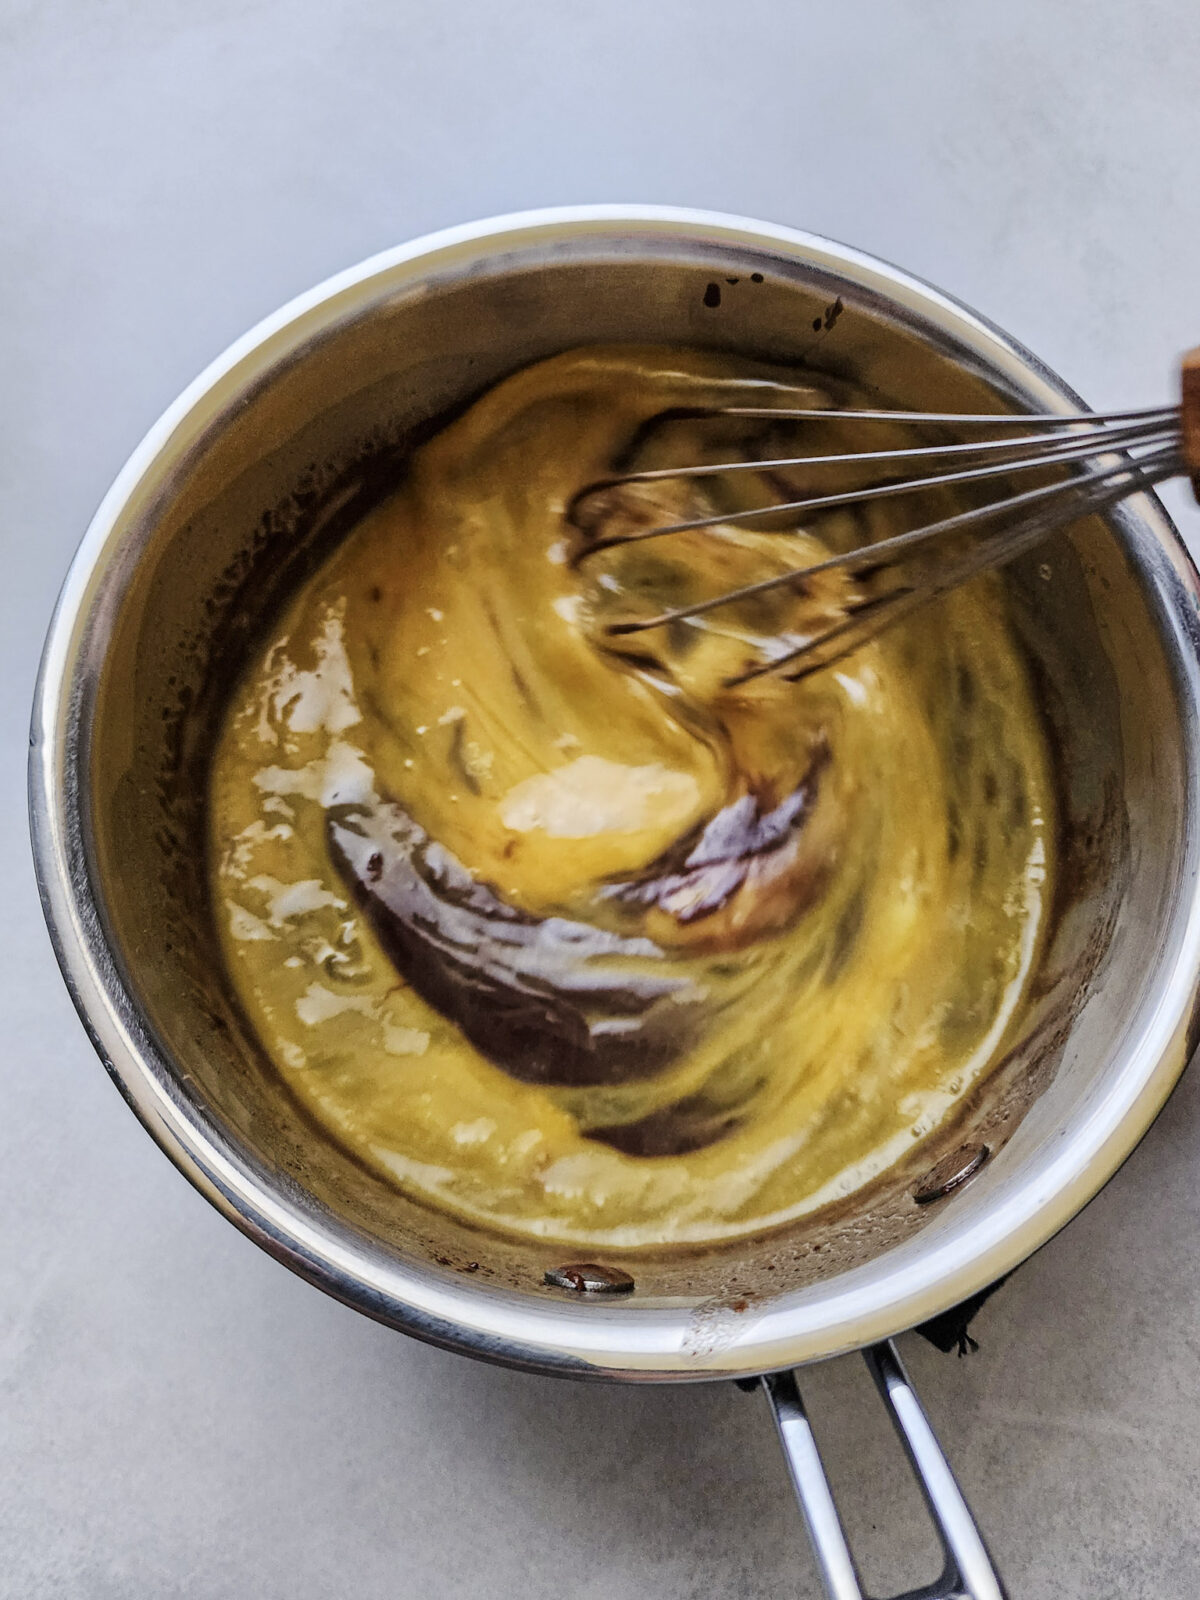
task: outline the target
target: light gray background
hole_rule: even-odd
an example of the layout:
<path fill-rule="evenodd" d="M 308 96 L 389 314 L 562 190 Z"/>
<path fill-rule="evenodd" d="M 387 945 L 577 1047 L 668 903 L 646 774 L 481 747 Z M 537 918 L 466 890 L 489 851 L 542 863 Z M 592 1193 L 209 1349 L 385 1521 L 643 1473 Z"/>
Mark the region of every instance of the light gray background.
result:
<path fill-rule="evenodd" d="M 1097 405 L 1162 400 L 1178 350 L 1199 337 L 1200 10 L 1194 0 L 831 0 L 489 0 L 240 0 L 0 0 L 0 994 L 0 1593 L 21 1600 L 314 1600 L 318 1597 L 776 1597 L 816 1595 L 813 1571 L 760 1400 L 726 1388 L 610 1391 L 499 1372 L 408 1342 L 325 1299 L 259 1253 L 195 1195 L 141 1132 L 94 1060 L 56 973 L 36 903 L 23 819 L 25 727 L 37 652 L 58 583 L 93 507 L 137 437 L 211 355 L 290 295 L 376 249 L 440 225 L 528 205 L 621 198 L 707 205 L 799 225 L 859 244 L 950 288 L 1028 342 Z M 1200 1590 L 1199 1080 L 1193 1071 L 1137 1154 L 1090 1209 L 1021 1272 L 979 1319 L 980 1353 L 959 1363 L 908 1337 L 905 1352 L 1017 1598 L 1194 1597 Z M 857 1361 L 824 1367 L 810 1381 L 874 1580 L 921 1574 L 928 1546 Z"/>

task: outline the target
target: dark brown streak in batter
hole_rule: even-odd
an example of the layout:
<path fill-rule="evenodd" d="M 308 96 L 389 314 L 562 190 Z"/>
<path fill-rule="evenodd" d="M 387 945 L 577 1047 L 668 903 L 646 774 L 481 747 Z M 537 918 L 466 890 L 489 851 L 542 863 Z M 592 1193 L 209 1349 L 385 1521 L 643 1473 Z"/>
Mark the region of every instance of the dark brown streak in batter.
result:
<path fill-rule="evenodd" d="M 817 884 L 820 862 L 798 871 L 798 841 L 815 803 L 821 769 L 827 764 L 828 752 L 821 750 L 801 785 L 774 805 L 753 794 L 743 794 L 653 862 L 637 880 L 609 884 L 601 892 L 604 897 L 665 912 L 684 928 L 724 909 L 742 891 L 769 898 L 774 881 L 790 878 L 790 909 L 793 914 L 807 904 Z M 729 948 L 738 941 L 728 934 L 716 942 Z"/>
<path fill-rule="evenodd" d="M 489 885 L 477 882 L 449 852 L 429 838 L 398 805 L 339 807 L 330 812 L 328 826 L 332 854 L 392 961 L 423 998 L 452 1020 L 485 1056 L 521 1081 L 560 1086 L 615 1084 L 655 1075 L 694 1041 L 702 1010 L 700 994 L 687 979 L 669 970 L 663 952 L 646 938 L 631 939 L 558 917 L 536 917 L 506 904 Z M 664 962 L 662 973 L 639 972 L 648 959 Z"/>

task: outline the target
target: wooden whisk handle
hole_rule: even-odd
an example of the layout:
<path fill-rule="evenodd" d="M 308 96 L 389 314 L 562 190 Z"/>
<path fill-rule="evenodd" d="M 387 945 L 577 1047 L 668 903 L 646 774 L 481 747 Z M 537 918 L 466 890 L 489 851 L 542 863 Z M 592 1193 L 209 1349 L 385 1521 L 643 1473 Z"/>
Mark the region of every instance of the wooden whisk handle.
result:
<path fill-rule="evenodd" d="M 1196 496 L 1200 501 L 1200 346 L 1183 355 L 1181 372 L 1181 420 L 1183 461 L 1190 476 Z"/>

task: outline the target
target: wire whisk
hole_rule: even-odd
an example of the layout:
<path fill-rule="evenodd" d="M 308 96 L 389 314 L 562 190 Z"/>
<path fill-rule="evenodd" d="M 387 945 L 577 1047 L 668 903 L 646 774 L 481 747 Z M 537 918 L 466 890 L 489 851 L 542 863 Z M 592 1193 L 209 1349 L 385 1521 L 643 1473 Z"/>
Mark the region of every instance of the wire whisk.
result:
<path fill-rule="evenodd" d="M 895 496 L 987 484 L 992 480 L 1063 466 L 1073 469 L 1068 476 L 971 506 L 946 517 L 719 594 L 643 617 L 606 624 L 605 633 L 615 637 L 685 623 L 724 607 L 840 569 L 870 588 L 847 601 L 839 617 L 726 680 L 729 688 L 772 673 L 794 681 L 835 663 L 896 623 L 984 570 L 1006 564 L 1081 517 L 1103 511 L 1130 495 L 1181 475 L 1191 475 L 1200 498 L 1200 354 L 1197 349 L 1183 359 L 1181 404 L 1103 413 L 1045 414 L 977 414 L 741 406 L 677 407 L 661 413 L 653 422 L 720 418 L 858 426 L 882 423 L 950 428 L 981 436 L 900 448 L 712 462 L 630 471 L 590 482 L 574 496 L 567 515 L 584 536 L 572 559 L 579 567 L 607 549 L 783 515 L 797 519 Z M 628 487 L 751 472 L 767 474 L 830 467 L 863 473 L 863 485 L 779 501 L 733 513 L 721 512 L 607 534 L 603 518 L 590 530 L 586 510 L 600 495 Z"/>

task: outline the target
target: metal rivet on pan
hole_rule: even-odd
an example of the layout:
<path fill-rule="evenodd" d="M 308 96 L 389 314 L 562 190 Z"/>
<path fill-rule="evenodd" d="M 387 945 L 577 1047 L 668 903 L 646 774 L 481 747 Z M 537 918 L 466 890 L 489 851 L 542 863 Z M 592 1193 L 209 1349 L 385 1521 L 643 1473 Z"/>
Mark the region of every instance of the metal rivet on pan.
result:
<path fill-rule="evenodd" d="M 562 1266 L 549 1269 L 544 1273 L 544 1280 L 547 1284 L 579 1293 L 604 1294 L 623 1294 L 631 1292 L 635 1288 L 634 1278 L 620 1269 L 589 1263 L 581 1263 Z"/>
<path fill-rule="evenodd" d="M 964 1184 L 977 1173 L 991 1153 L 986 1145 L 966 1145 L 936 1164 L 913 1191 L 913 1197 L 917 1204 L 924 1205 L 943 1198 Z"/>

